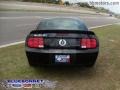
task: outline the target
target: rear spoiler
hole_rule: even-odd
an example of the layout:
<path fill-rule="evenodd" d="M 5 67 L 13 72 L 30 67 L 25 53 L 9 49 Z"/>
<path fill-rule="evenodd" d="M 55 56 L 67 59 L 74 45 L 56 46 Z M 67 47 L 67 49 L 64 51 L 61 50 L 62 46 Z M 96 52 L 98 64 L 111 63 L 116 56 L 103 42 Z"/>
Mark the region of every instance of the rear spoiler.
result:
<path fill-rule="evenodd" d="M 76 33 L 83 34 L 94 35 L 96 34 L 92 31 L 86 31 L 74 30 L 34 30 L 29 33 L 31 34 L 38 34 L 42 33 L 40 34 L 45 33 L 62 33 L 60 32 L 67 33 Z"/>

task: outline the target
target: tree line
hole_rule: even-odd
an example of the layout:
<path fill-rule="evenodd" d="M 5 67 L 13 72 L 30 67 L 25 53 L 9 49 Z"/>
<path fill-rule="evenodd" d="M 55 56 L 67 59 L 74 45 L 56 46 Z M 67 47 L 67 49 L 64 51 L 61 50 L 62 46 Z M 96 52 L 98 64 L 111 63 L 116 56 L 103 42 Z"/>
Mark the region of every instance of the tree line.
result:
<path fill-rule="evenodd" d="M 60 0 L 24 0 L 22 1 L 29 2 L 34 2 L 45 3 L 49 3 L 58 4 L 62 1 Z"/>

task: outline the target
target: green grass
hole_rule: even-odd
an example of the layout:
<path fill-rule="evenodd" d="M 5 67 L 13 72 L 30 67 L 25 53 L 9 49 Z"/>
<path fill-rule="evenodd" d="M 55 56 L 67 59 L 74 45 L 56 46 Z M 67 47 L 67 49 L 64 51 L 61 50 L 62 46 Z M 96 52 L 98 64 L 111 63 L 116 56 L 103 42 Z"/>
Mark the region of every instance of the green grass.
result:
<path fill-rule="evenodd" d="M 94 68 L 82 68 L 78 67 L 54 68 L 50 67 L 42 68 L 33 68 L 28 65 L 27 59 L 25 53 L 24 44 L 17 45 L 4 48 L 1 48 L 0 51 L 0 79 L 46 79 L 58 82 L 55 90 L 120 90 L 120 25 L 110 25 L 112 26 L 108 26 L 99 28 L 93 30 L 99 38 L 100 42 L 100 53 L 96 64 Z"/>

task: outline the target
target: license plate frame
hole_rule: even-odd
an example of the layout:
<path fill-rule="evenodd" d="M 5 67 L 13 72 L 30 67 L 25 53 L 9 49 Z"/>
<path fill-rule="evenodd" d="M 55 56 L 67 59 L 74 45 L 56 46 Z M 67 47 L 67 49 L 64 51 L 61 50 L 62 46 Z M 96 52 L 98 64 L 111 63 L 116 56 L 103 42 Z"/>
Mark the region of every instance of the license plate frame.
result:
<path fill-rule="evenodd" d="M 70 63 L 70 55 L 55 55 L 55 63 Z"/>

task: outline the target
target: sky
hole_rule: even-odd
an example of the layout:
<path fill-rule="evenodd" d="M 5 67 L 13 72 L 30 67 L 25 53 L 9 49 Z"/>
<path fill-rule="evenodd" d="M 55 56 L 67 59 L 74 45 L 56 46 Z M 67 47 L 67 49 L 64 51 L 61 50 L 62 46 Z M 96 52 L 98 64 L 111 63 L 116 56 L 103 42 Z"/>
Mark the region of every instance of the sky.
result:
<path fill-rule="evenodd" d="M 103 7 L 110 10 L 111 11 L 115 13 L 120 14 L 120 0 L 62 0 L 64 1 L 68 1 L 72 3 L 81 2 L 86 2 L 90 3 L 90 1 L 93 2 L 110 2 L 108 3 L 115 2 L 119 2 L 115 5 L 112 5 L 114 4 L 110 5 L 102 5 L 104 4 L 100 5 L 97 5 L 95 4 L 96 7 Z"/>

